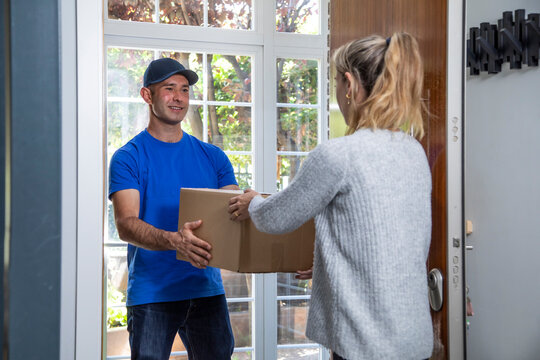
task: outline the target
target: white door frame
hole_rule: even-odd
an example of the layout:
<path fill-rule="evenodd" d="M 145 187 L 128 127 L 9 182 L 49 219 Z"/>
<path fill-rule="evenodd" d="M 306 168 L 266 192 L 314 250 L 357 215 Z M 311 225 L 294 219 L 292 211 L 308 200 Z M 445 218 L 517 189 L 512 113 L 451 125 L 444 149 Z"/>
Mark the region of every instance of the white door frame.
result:
<path fill-rule="evenodd" d="M 77 176 L 76 180 L 77 206 L 77 259 L 75 359 L 102 359 L 103 285 L 103 232 L 105 177 L 103 145 L 104 134 L 103 93 L 103 22 L 95 19 L 102 19 L 103 10 L 102 1 L 77 0 L 77 97 L 77 148 L 85 150 L 77 152 Z"/>

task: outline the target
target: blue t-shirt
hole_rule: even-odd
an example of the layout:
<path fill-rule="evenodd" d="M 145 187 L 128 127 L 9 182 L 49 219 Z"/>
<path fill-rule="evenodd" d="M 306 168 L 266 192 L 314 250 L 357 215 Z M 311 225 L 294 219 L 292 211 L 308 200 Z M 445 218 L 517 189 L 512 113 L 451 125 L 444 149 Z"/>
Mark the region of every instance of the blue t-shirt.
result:
<path fill-rule="evenodd" d="M 109 191 L 109 199 L 114 192 L 126 189 L 137 189 L 140 194 L 140 205 L 139 218 L 157 228 L 169 231 L 177 231 L 180 193 L 181 187 L 202 188 L 220 188 L 228 185 L 237 184 L 231 163 L 224 152 L 216 146 L 200 141 L 184 132 L 182 139 L 176 143 L 167 143 L 156 139 L 144 130 L 115 152 L 110 162 Z M 129 276 L 127 292 L 127 306 L 150 303 L 174 301 L 224 294 L 224 290 L 219 269 L 208 267 L 203 270 L 195 268 L 188 262 L 177 260 L 175 251 L 150 251 L 128 244 L 128 262 Z"/>

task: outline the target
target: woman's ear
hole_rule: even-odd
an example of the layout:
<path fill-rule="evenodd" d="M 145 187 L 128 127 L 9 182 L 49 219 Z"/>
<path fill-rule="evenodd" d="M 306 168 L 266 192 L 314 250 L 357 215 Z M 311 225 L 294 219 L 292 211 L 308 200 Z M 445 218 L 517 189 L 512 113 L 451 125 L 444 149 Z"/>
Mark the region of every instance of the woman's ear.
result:
<path fill-rule="evenodd" d="M 353 76 L 350 72 L 345 72 L 344 76 L 345 76 L 347 88 L 347 94 L 352 95 L 352 90 L 355 85 L 355 80 Z"/>
<path fill-rule="evenodd" d="M 366 96 L 366 92 L 364 88 L 360 82 L 356 80 L 356 78 L 349 72 L 347 72 L 344 74 L 347 80 L 347 94 L 350 94 L 351 96 L 355 95 L 355 99 L 356 103 L 361 103 L 365 100 Z"/>

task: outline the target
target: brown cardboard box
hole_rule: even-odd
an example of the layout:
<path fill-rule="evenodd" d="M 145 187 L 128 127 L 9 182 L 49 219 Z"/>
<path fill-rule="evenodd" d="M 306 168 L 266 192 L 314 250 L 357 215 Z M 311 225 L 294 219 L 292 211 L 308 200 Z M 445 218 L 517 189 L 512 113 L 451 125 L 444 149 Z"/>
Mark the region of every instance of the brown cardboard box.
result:
<path fill-rule="evenodd" d="M 313 263 L 313 258 L 315 231 L 313 219 L 307 222 L 299 228 L 291 233 L 276 235 L 269 234 L 258 231 L 250 219 L 240 222 L 236 222 L 229 219 L 228 206 L 229 199 L 244 192 L 237 190 L 196 189 L 182 188 L 180 197 L 179 228 L 186 222 L 202 219 L 202 225 L 194 231 L 194 234 L 212 245 L 212 257 L 209 266 L 245 273 L 280 272 L 291 272 L 309 269 Z M 184 260 L 181 256 L 177 251 L 177 259 Z"/>

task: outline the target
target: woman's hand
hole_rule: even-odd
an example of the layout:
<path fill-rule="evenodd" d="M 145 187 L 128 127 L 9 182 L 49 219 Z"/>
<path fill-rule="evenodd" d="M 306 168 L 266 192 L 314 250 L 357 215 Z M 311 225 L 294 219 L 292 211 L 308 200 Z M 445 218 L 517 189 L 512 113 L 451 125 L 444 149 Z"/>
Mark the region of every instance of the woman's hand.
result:
<path fill-rule="evenodd" d="M 255 196 L 260 195 L 259 193 L 251 189 L 246 189 L 242 195 L 237 196 L 230 199 L 228 212 L 231 214 L 230 219 L 234 221 L 241 221 L 249 218 L 249 213 L 248 209 L 251 201 Z"/>
<path fill-rule="evenodd" d="M 313 268 L 311 268 L 307 270 L 300 270 L 296 271 L 296 275 L 295 278 L 300 280 L 304 280 L 311 279 L 312 277 Z"/>

